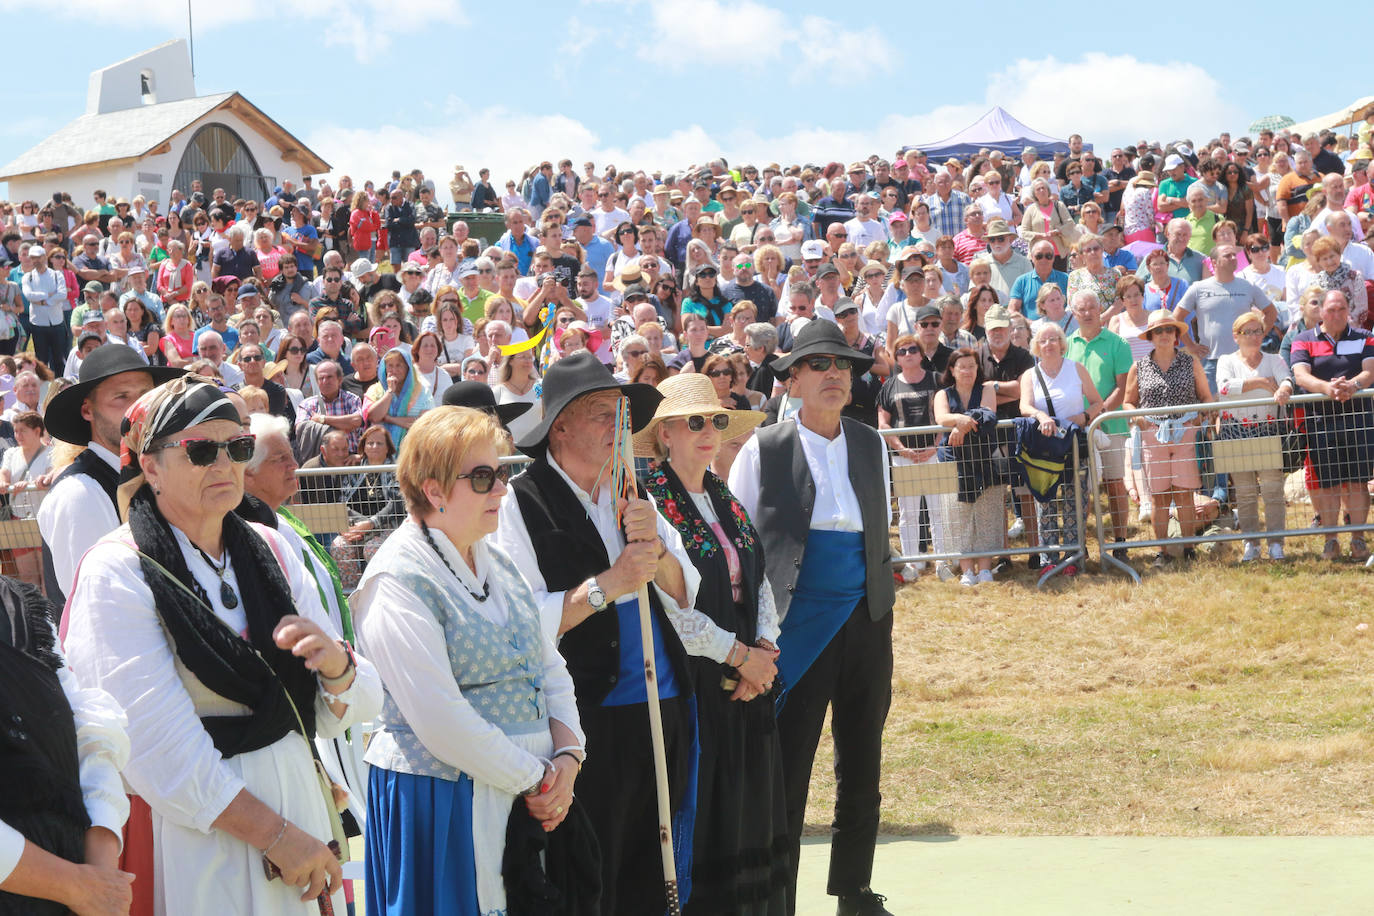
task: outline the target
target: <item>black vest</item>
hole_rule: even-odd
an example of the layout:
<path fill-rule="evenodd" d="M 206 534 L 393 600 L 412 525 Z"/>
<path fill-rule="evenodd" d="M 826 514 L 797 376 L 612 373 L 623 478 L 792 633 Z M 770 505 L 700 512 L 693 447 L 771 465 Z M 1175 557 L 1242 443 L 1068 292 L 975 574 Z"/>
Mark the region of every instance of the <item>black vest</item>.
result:
<path fill-rule="evenodd" d="M 754 521 L 763 541 L 767 578 L 772 586 L 779 617 L 785 617 L 801 569 L 815 498 L 815 488 L 806 459 L 795 420 L 757 429 L 760 460 L 760 493 Z M 884 442 L 873 428 L 845 417 L 841 422 L 848 450 L 848 478 L 860 505 L 863 526 L 867 601 L 870 615 L 875 621 L 890 613 L 895 602 L 895 588 L 892 573 L 889 525 L 890 505 L 883 483 L 882 462 L 886 459 Z"/>
<path fill-rule="evenodd" d="M 81 452 L 71 464 L 59 474 L 53 483 L 53 487 L 69 476 L 82 475 L 90 477 L 99 484 L 117 510 L 117 492 L 119 473 L 88 447 Z M 64 585 L 58 584 L 50 546 L 45 540 L 42 545 L 44 588 L 48 598 L 61 608 L 65 603 Z"/>
<path fill-rule="evenodd" d="M 612 566 L 600 535 L 567 483 L 543 457 L 511 481 L 540 571 L 550 592 L 568 591 Z M 593 614 L 561 637 L 559 649 L 573 678 L 578 704 L 599 705 L 618 681 L 620 655 L 618 618 L 608 610 Z M 662 633 L 664 645 L 683 696 L 691 691 L 686 651 L 666 615 L 653 587 L 648 592 L 651 615 Z"/>
<path fill-rule="evenodd" d="M 56 674 L 62 663 L 54 648 L 53 609 L 35 587 L 0 576 L 0 784 L 8 788 L 0 797 L 0 819 L 45 851 L 72 862 L 84 862 L 84 836 L 90 822 L 82 797 L 74 717 Z M 0 892 L 0 914 L 55 914 L 68 912 L 63 906 Z"/>

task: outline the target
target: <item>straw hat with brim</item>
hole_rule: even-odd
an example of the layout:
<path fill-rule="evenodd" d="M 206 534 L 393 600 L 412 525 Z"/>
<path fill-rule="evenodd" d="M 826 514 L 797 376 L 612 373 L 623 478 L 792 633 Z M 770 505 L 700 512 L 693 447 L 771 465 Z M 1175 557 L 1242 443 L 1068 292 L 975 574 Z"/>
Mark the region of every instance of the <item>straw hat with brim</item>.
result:
<path fill-rule="evenodd" d="M 856 372 L 865 373 L 874 363 L 873 357 L 850 347 L 838 326 L 828 321 L 812 321 L 796 333 L 792 351 L 773 362 L 770 367 L 779 379 L 786 381 L 791 367 L 801 360 L 814 356 L 824 355 L 848 358 L 854 361 Z"/>
<path fill-rule="evenodd" d="M 562 411 L 578 397 L 602 391 L 616 391 L 629 399 L 632 431 L 639 431 L 650 422 L 663 396 L 652 386 L 638 383 L 620 384 L 592 351 L 581 351 L 553 363 L 544 375 L 543 388 L 544 415 L 542 419 L 516 446 L 523 453 L 534 459 L 542 458 L 547 448 L 550 430 Z"/>
<path fill-rule="evenodd" d="M 1173 317 L 1171 312 L 1167 309 L 1159 309 L 1151 312 L 1145 330 L 1138 335 L 1139 339 L 1149 341 L 1154 332 L 1162 327 L 1173 327 L 1180 339 L 1185 335 L 1188 329 L 1185 323 Z"/>
<path fill-rule="evenodd" d="M 700 373 L 684 373 L 666 379 L 657 387 L 662 400 L 649 423 L 632 437 L 636 457 L 655 458 L 661 456 L 656 447 L 657 428 L 663 420 L 699 415 L 709 418 L 716 415 L 726 415 L 730 423 L 720 434 L 721 441 L 727 441 L 748 434 L 764 421 L 765 415 L 760 411 L 727 409 L 722 407 L 714 385 L 708 377 Z"/>
<path fill-rule="evenodd" d="M 81 362 L 77 384 L 63 390 L 53 397 L 47 408 L 44 418 L 46 427 L 50 434 L 59 440 L 84 447 L 91 441 L 91 422 L 82 416 L 82 406 L 86 398 L 98 384 L 112 377 L 127 372 L 138 371 L 148 373 L 156 386 L 185 374 L 183 369 L 149 366 L 129 346 L 109 345 L 97 348 Z"/>
<path fill-rule="evenodd" d="M 1156 187 L 1157 183 L 1155 176 L 1151 171 L 1147 170 L 1138 173 L 1133 179 L 1136 186 Z"/>
<path fill-rule="evenodd" d="M 618 275 L 609 285 L 619 291 L 623 292 L 627 286 L 644 283 L 644 274 L 638 263 L 631 263 L 622 268 Z"/>
<path fill-rule="evenodd" d="M 494 414 L 503 427 L 529 411 L 534 405 L 528 402 L 497 403 L 492 388 L 483 382 L 472 380 L 466 380 L 452 383 L 444 392 L 442 399 L 443 405 L 473 408 Z"/>

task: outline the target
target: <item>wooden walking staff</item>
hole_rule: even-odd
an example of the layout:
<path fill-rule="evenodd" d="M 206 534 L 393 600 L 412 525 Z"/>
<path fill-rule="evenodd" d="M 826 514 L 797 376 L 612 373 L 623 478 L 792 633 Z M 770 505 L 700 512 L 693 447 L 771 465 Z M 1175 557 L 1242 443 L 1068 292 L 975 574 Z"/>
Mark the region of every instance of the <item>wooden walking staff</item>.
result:
<path fill-rule="evenodd" d="M 667 774 L 666 754 L 657 679 L 647 582 L 639 586 L 637 595 L 648 710 L 656 780 L 659 823 L 659 839 L 665 882 L 668 916 L 681 916 L 671 824 L 672 815 Z M 632 423 L 629 398 L 621 397 L 618 402 L 611 471 L 612 490 L 616 497 L 629 500 L 637 497 L 632 438 Z"/>

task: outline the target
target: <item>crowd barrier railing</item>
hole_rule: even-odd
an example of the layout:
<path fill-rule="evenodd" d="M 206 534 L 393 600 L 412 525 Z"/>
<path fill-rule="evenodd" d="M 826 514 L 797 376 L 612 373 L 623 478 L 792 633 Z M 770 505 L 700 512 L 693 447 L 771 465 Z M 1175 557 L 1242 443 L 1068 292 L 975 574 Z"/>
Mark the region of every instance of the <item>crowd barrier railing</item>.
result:
<path fill-rule="evenodd" d="M 907 564 L 948 564 L 957 577 L 959 560 L 1005 559 L 1036 554 L 1058 555 L 1043 567 L 1037 581 L 1037 588 L 1072 566 L 1081 570 L 1086 559 L 1083 489 L 1085 481 L 1081 473 L 1065 473 L 1057 496 L 1045 503 L 1039 503 L 1018 485 L 1014 490 L 1001 483 L 1004 507 L 997 513 L 1000 547 L 980 551 L 954 549 L 965 534 L 956 505 L 959 489 L 958 462 L 939 460 L 936 456 L 917 464 L 889 446 L 887 453 L 891 482 L 890 502 L 895 506 L 901 550 L 892 563 L 899 573 Z M 921 426 L 879 430 L 884 437 L 914 437 L 919 444 L 941 443 L 951 431 L 947 426 Z M 998 441 L 997 464 L 1004 469 L 1017 466 L 1013 451 L 1015 439 L 1014 421 L 1004 419 L 997 424 Z M 1007 534 L 1008 506 L 1004 498 L 1010 493 L 1012 500 L 1022 499 L 1026 540 L 1024 545 L 1010 543 Z M 1041 535 L 1042 523 L 1052 523 L 1058 540 L 1047 546 L 1040 535 L 1032 543 L 1031 532 Z M 1071 467 L 1079 469 L 1084 459 L 1076 437 L 1071 443 Z"/>
<path fill-rule="evenodd" d="M 1353 475 L 1349 485 L 1364 489 L 1372 475 L 1370 465 L 1374 460 L 1374 389 L 1364 389 L 1343 405 L 1322 394 L 1293 395 L 1285 408 L 1277 409 L 1274 396 L 1222 399 L 1209 404 L 1188 404 L 1167 408 L 1108 412 L 1089 423 L 1090 475 L 1087 502 L 1091 505 L 1101 568 L 1119 570 L 1138 583 L 1142 579 L 1136 567 L 1112 554 L 1123 549 L 1128 558 L 1144 550 L 1165 551 L 1174 548 L 1252 540 L 1260 546 L 1260 558 L 1268 556 L 1264 546 L 1287 538 L 1359 536 L 1374 529 L 1367 513 L 1364 523 L 1347 521 L 1338 502 L 1336 525 L 1319 524 L 1314 494 L 1317 467 L 1326 481 Z M 1104 502 L 1102 436 L 1094 435 L 1107 421 L 1141 418 L 1181 420 L 1193 414 L 1192 448 L 1178 442 L 1171 459 L 1165 459 L 1163 450 L 1141 447 L 1139 469 L 1132 443 L 1126 442 L 1125 467 L 1129 487 L 1143 498 L 1148 490 L 1145 465 L 1154 459 L 1172 479 L 1190 484 L 1189 493 L 1209 494 L 1219 485 L 1228 492 L 1215 526 L 1200 525 L 1192 536 L 1157 536 L 1141 510 L 1141 501 L 1127 504 L 1126 529 L 1135 519 L 1145 536 L 1117 541 L 1106 536 L 1111 522 L 1109 501 Z M 1268 408 L 1278 419 L 1244 421 L 1246 408 Z M 1270 510 L 1283 516 L 1271 519 Z"/>

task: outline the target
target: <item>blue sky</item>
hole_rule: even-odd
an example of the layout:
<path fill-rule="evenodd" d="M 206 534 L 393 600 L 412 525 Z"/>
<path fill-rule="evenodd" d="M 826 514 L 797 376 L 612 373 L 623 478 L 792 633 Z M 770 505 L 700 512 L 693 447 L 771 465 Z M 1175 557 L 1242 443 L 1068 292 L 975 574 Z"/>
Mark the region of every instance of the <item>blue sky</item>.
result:
<path fill-rule="evenodd" d="M 1343 107 L 1362 93 L 1354 56 L 1338 55 L 1324 62 L 1318 90 L 1302 77 L 1272 79 L 1280 55 L 1274 17 L 1265 15 L 1265 2 L 1208 30 L 1138 24 L 1144 16 L 1125 6 L 1109 21 L 1081 4 L 1043 2 L 1014 38 L 997 38 L 983 20 L 1006 20 L 1007 6 L 978 3 L 939 8 L 878 0 L 859 5 L 765 0 L 567 0 L 563 3 L 483 4 L 420 0 L 240 0 L 230 3 L 194 0 L 196 85 L 201 94 L 237 89 L 354 180 L 420 166 L 444 187 L 455 163 L 490 166 L 498 183 L 541 159 L 562 157 L 669 171 L 722 154 L 733 162 L 850 160 L 948 136 L 999 104 L 1033 128 L 1061 137 L 1076 129 L 1099 146 L 1141 139 L 1209 138 L 1224 128 L 1240 134 L 1258 116 L 1279 112 L 1301 120 Z M 38 9 L 14 0 L 0 0 L 12 36 L 31 36 L 9 44 L 10 72 L 43 75 L 17 82 L 9 116 L 0 126 L 0 162 L 6 162 L 84 110 L 87 72 L 187 33 L 185 0 L 72 0 Z M 79 49 L 82 66 L 56 48 Z"/>

